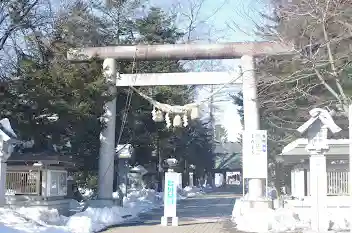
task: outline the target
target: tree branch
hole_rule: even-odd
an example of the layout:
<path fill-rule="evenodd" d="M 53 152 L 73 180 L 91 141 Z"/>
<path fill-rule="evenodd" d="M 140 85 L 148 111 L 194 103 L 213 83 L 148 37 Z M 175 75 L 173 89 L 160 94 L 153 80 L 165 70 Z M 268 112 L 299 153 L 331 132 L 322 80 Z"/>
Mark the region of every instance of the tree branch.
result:
<path fill-rule="evenodd" d="M 339 100 L 343 105 L 343 102 L 346 102 L 347 99 L 342 87 L 339 80 L 337 71 L 336 70 L 334 58 L 332 54 L 329 37 L 328 36 L 326 29 L 325 21 L 322 22 L 322 26 L 325 42 L 326 40 L 326 46 L 328 54 L 329 60 L 333 75 L 335 79 L 336 85 L 339 91 L 341 96 L 342 96 L 342 99 L 343 100 L 339 99 Z M 331 92 L 331 88 L 332 90 L 331 86 L 328 90 Z M 334 95 L 336 98 L 336 93 L 337 95 L 336 91 Z M 315 68 L 315 72 L 317 73 L 317 71 Z M 326 87 L 328 86 L 324 84 Z M 325 81 L 324 83 L 326 83 Z"/>
<path fill-rule="evenodd" d="M 20 23 L 17 24 L 13 24 L 6 30 L 4 34 L 0 39 L 0 50 L 2 50 L 3 49 L 6 42 L 9 37 L 12 33 L 14 31 L 18 28 L 23 27 L 21 26 L 27 25 L 24 23 L 22 21 L 25 19 L 33 8 L 38 4 L 39 0 L 35 0 L 32 4 L 31 3 L 23 13 L 19 19 L 18 22 Z M 4 17 L 0 23 L 4 23 L 2 22 L 6 19 Z"/>

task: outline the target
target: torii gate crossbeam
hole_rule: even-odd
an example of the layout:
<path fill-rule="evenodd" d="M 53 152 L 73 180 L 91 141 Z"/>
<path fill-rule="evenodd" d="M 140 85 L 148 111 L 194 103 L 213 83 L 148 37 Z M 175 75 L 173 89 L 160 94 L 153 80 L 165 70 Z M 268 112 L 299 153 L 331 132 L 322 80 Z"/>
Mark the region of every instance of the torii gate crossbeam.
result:
<path fill-rule="evenodd" d="M 259 115 L 257 101 L 257 94 L 255 73 L 254 68 L 255 64 L 254 57 L 263 56 L 288 55 L 293 53 L 293 47 L 286 44 L 271 42 L 247 42 L 245 43 L 201 44 L 177 44 L 122 46 L 96 47 L 76 49 L 71 49 L 67 55 L 68 59 L 72 61 L 86 61 L 95 56 L 104 60 L 103 67 L 106 78 L 115 86 L 113 88 L 116 92 L 116 86 L 132 86 L 136 84 L 132 82 L 131 76 L 122 77 L 121 84 L 117 79 L 116 60 L 125 60 L 129 61 L 142 60 L 191 60 L 214 59 L 230 59 L 241 58 L 243 73 L 242 77 L 243 89 L 244 115 L 244 131 L 260 130 L 259 121 Z M 114 162 L 115 150 L 115 144 L 116 98 L 106 104 L 107 113 L 104 117 L 107 126 L 102 133 L 99 163 L 99 172 L 98 195 L 99 199 L 103 200 L 112 198 L 113 186 L 113 168 L 115 167 L 110 164 Z M 260 199 L 264 193 L 262 179 L 252 177 L 249 181 L 249 195 L 252 200 Z M 150 80 L 142 82 L 143 74 L 139 74 L 139 84 L 144 86 L 149 85 L 157 85 L 157 80 L 163 79 L 155 74 L 145 74 L 145 78 Z M 164 76 L 162 83 L 165 85 L 183 85 L 190 84 L 193 82 L 182 83 L 182 81 L 167 81 L 167 77 Z M 204 84 L 214 84 L 218 84 L 230 79 L 228 75 L 219 81 L 214 76 L 214 82 L 210 83 L 208 75 L 204 80 Z M 252 170 L 261 169 L 267 169 L 267 164 L 261 164 L 253 164 Z M 202 84 L 202 77 L 198 74 L 196 84 Z M 245 149 L 250 143 L 245 140 L 243 148 Z M 187 78 L 183 77 L 180 79 L 184 80 Z"/>
<path fill-rule="evenodd" d="M 119 46 L 93 47 L 69 50 L 67 57 L 69 60 L 76 61 L 85 61 L 95 56 L 97 56 L 102 59 L 111 58 L 127 61 L 138 60 L 160 60 L 164 59 L 171 60 L 186 60 L 229 59 L 241 58 L 243 55 L 247 55 L 255 57 L 259 56 L 282 55 L 290 55 L 293 51 L 292 46 L 285 44 L 273 42 L 233 42 L 231 43 L 207 44 L 174 44 L 152 45 Z"/>

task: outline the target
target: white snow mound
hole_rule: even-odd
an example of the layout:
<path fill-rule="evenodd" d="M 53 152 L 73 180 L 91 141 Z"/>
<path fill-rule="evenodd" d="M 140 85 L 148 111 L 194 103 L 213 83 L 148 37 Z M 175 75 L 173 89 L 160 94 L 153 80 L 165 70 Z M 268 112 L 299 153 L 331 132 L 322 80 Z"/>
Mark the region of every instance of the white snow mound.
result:
<path fill-rule="evenodd" d="M 232 212 L 232 221 L 236 224 L 236 228 L 240 231 L 249 232 L 309 232 L 311 219 L 312 214 L 310 208 L 294 208 L 289 206 L 284 208 L 279 208 L 275 210 L 267 208 L 259 210 L 259 209 L 248 208 L 246 204 L 247 197 L 243 198 L 237 199 Z M 349 230 L 350 213 L 349 208 L 328 208 L 328 223 L 329 227 L 332 232 L 344 232 Z"/>
<path fill-rule="evenodd" d="M 16 209 L 0 208 L 0 233 L 91 233 L 100 231 L 110 226 L 119 224 L 126 221 L 126 217 L 131 218 L 136 216 L 141 212 L 147 211 L 153 208 L 158 207 L 162 204 L 162 198 L 158 193 L 153 190 L 142 189 L 144 190 L 135 190 L 128 194 L 124 201 L 124 207 L 112 206 L 114 207 L 96 208 L 88 208 L 83 212 L 77 213 L 70 217 L 61 216 L 56 209 L 49 210 L 46 208 L 30 207 L 26 208 L 24 207 Z M 80 207 L 80 203 L 74 203 L 76 208 Z"/>

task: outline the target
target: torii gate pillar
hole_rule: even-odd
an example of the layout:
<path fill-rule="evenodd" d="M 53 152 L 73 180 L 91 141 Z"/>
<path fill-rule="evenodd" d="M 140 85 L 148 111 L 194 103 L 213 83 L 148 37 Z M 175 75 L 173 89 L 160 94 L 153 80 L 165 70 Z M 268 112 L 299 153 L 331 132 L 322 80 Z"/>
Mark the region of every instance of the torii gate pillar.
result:
<path fill-rule="evenodd" d="M 242 89 L 243 97 L 244 119 L 244 131 L 252 131 L 260 129 L 260 118 L 258 105 L 257 100 L 257 89 L 255 73 L 255 68 L 254 59 L 252 56 L 244 55 L 241 59 L 242 70 L 243 74 L 243 84 Z M 248 194 L 250 200 L 255 200 L 263 196 L 264 192 L 263 187 L 264 189 L 263 179 L 249 179 L 248 188 Z M 249 150 L 244 150 L 244 148 L 248 148 L 250 143 L 249 141 L 244 140 L 242 144 L 243 148 L 243 153 L 245 153 Z"/>
<path fill-rule="evenodd" d="M 98 176 L 98 199 L 108 201 L 112 200 L 113 187 L 114 175 L 114 166 L 116 150 L 115 147 L 115 140 L 116 118 L 116 97 L 112 100 L 107 102 L 104 107 L 105 109 L 104 115 L 102 116 L 102 120 L 106 127 L 102 131 L 100 135 L 99 167 Z M 117 64 L 115 59 L 108 58 L 103 61 L 103 70 L 105 78 L 111 85 L 109 88 L 110 93 L 115 96 L 116 92 Z"/>

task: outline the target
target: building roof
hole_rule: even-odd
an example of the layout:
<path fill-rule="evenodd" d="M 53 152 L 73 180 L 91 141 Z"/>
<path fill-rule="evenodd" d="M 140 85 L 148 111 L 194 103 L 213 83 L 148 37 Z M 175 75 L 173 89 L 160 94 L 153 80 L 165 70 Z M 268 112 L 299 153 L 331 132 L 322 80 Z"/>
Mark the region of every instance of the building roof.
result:
<path fill-rule="evenodd" d="M 280 156 L 279 155 L 279 159 L 283 160 L 284 164 L 300 163 L 300 161 L 304 160 L 309 158 L 309 152 L 305 149 L 308 144 L 308 139 L 304 138 L 300 138 L 290 143 L 284 147 Z M 328 159 L 334 159 L 339 160 L 348 159 L 349 151 L 349 139 L 327 139 L 327 143 L 329 146 L 329 150 L 325 154 Z"/>
<path fill-rule="evenodd" d="M 4 118 L 0 120 L 0 136 L 3 140 L 7 141 L 12 140 L 16 141 L 17 136 L 11 127 L 10 123 L 8 119 L 9 118 Z"/>
<path fill-rule="evenodd" d="M 41 161 L 43 164 L 52 165 L 60 165 L 66 167 L 72 167 L 70 168 L 77 167 L 77 166 L 79 162 L 72 158 L 72 156 L 67 155 L 63 155 L 59 153 L 53 151 L 47 150 L 43 150 L 45 151 L 37 152 L 13 152 L 11 156 L 9 158 L 7 162 L 10 163 L 33 163 Z"/>

